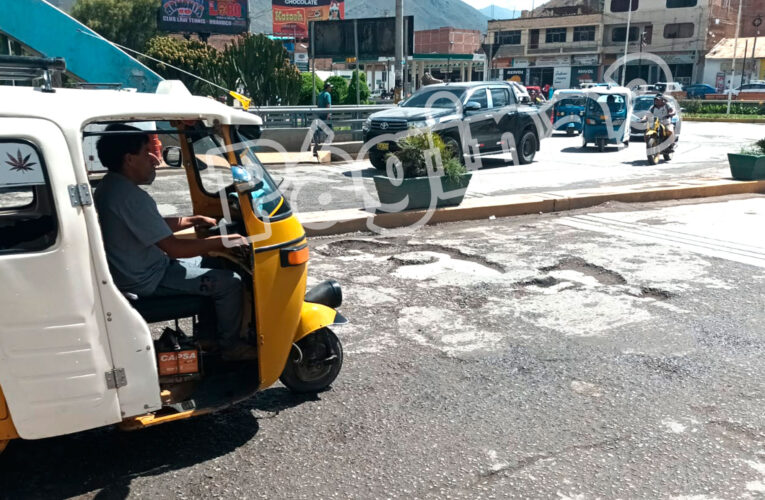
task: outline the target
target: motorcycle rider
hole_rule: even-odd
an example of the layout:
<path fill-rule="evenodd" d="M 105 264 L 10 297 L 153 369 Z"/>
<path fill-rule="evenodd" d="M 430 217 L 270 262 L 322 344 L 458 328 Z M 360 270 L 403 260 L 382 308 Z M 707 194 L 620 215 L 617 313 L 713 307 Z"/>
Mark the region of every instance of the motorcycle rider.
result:
<path fill-rule="evenodd" d="M 672 118 L 676 115 L 676 111 L 673 105 L 665 99 L 662 93 L 658 93 L 654 98 L 653 105 L 649 110 L 648 114 L 643 120 L 644 122 L 649 115 L 651 119 L 652 124 L 657 117 L 665 129 L 665 139 L 670 139 L 669 143 L 673 149 L 675 143 L 674 130 L 674 125 L 672 122 Z"/>

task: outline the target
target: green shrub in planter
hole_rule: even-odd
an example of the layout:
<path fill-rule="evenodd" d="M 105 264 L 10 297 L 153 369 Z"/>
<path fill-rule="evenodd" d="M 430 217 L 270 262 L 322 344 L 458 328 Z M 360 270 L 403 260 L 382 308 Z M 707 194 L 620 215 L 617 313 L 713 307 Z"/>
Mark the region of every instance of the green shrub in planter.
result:
<path fill-rule="evenodd" d="M 403 209 L 414 209 L 431 207 L 434 196 L 431 187 L 440 183 L 440 196 L 436 196 L 435 207 L 458 205 L 463 199 L 471 174 L 437 134 L 426 131 L 404 137 L 397 142 L 397 151 L 390 153 L 388 158 L 394 157 L 395 178 L 379 175 L 374 177 L 375 186 L 381 203 Z M 404 205 L 403 200 L 407 200 Z"/>
<path fill-rule="evenodd" d="M 765 139 L 761 139 L 751 146 L 742 148 L 739 154 L 731 153 L 728 154 L 728 158 L 732 177 L 738 180 L 758 180 L 765 179 Z"/>

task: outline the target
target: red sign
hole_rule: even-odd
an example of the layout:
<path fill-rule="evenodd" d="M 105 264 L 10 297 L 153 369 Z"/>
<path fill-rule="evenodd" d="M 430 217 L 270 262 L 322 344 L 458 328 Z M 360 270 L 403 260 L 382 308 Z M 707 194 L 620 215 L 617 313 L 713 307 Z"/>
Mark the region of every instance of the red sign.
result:
<path fill-rule="evenodd" d="M 722 93 L 725 89 L 725 73 L 722 72 L 718 72 L 716 76 L 716 82 L 715 86 L 718 93 Z"/>
<path fill-rule="evenodd" d="M 344 0 L 272 0 L 273 20 L 273 30 L 274 34 L 289 35 L 299 38 L 308 38 L 308 23 L 313 21 L 332 20 L 344 20 Z"/>

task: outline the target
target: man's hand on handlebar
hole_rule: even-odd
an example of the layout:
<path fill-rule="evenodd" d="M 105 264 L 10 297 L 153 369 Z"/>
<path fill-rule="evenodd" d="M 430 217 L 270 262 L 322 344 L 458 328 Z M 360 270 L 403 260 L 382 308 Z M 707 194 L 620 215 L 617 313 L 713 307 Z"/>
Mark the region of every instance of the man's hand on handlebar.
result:
<path fill-rule="evenodd" d="M 224 247 L 229 249 L 238 247 L 249 246 L 250 244 L 247 238 L 239 234 L 235 233 L 224 236 L 220 236 L 222 243 Z"/>
<path fill-rule="evenodd" d="M 212 227 L 217 225 L 217 221 L 213 218 L 201 215 L 196 215 L 187 217 L 188 221 L 196 228 L 205 228 Z"/>

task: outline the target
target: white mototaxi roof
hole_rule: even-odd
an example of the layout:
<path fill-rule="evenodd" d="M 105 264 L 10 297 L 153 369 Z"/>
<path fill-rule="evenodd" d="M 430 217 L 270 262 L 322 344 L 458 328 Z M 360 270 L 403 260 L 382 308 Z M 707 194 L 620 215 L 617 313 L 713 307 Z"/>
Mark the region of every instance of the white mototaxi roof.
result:
<path fill-rule="evenodd" d="M 121 90 L 65 89 L 56 88 L 54 92 L 45 92 L 31 87 L 11 86 L 0 86 L 0 117 L 40 118 L 54 122 L 69 136 L 73 131 L 79 135 L 87 123 L 111 121 L 159 121 L 200 119 L 207 121 L 209 125 L 216 121 L 223 125 L 262 125 L 262 119 L 258 116 L 239 109 L 232 108 L 211 98 L 194 96 L 187 92 L 177 91 L 161 94 L 140 93 Z"/>

